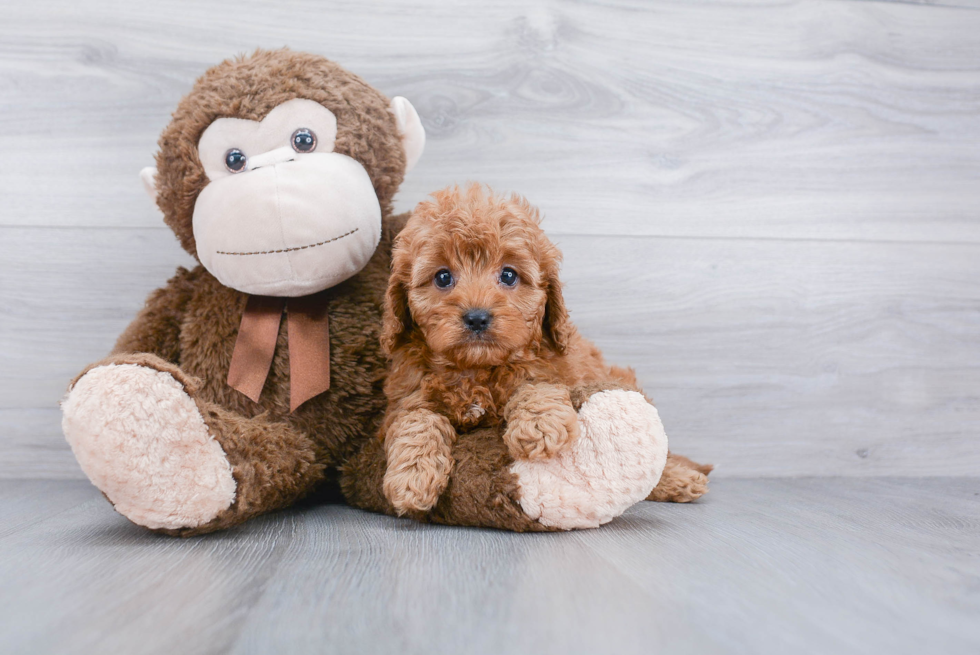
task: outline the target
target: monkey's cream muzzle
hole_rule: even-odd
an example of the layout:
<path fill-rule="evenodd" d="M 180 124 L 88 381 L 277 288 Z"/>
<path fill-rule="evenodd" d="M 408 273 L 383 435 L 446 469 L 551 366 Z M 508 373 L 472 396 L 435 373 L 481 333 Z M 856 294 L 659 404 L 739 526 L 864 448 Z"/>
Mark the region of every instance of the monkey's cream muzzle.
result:
<path fill-rule="evenodd" d="M 352 158 L 336 153 L 312 153 L 296 156 L 295 152 L 278 150 L 252 157 L 245 171 L 213 181 L 200 194 L 195 205 L 193 224 L 199 260 L 222 284 L 249 294 L 292 297 L 308 295 L 338 284 L 360 271 L 372 257 L 380 239 L 381 209 L 371 181 L 364 168 Z"/>

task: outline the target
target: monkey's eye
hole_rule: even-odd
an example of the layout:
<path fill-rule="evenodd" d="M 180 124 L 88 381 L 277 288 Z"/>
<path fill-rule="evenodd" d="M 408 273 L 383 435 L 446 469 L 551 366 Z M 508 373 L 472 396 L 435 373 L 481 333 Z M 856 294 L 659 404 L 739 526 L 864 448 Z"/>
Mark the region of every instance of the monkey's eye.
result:
<path fill-rule="evenodd" d="M 233 173 L 238 173 L 246 169 L 247 159 L 246 154 L 238 149 L 230 149 L 225 156 L 225 164 L 228 170 Z"/>
<path fill-rule="evenodd" d="M 434 284 L 440 288 L 448 288 L 454 283 L 454 279 L 451 273 L 448 269 L 442 269 L 436 273 L 434 277 Z"/>
<path fill-rule="evenodd" d="M 295 131 L 291 138 L 291 142 L 292 146 L 295 151 L 305 153 L 312 152 L 316 147 L 317 142 L 315 133 L 311 130 L 307 128 L 300 128 Z"/>
<path fill-rule="evenodd" d="M 515 286 L 519 278 L 517 273 L 512 267 L 504 267 L 500 275 L 500 282 L 506 286 L 510 287 Z"/>

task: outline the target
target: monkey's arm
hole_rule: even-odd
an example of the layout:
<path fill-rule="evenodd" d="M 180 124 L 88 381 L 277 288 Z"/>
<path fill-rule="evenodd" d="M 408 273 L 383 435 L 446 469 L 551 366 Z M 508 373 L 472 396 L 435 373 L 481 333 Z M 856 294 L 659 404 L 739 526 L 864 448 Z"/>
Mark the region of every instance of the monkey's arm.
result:
<path fill-rule="evenodd" d="M 167 285 L 151 293 L 142 309 L 118 339 L 112 351 L 112 356 L 128 353 L 149 353 L 173 364 L 178 364 L 180 357 L 180 349 L 179 340 L 184 311 L 191 298 L 195 284 L 195 272 L 179 267 L 175 276 L 168 281 Z"/>
<path fill-rule="evenodd" d="M 180 353 L 179 339 L 184 310 L 191 297 L 196 272 L 179 267 L 175 276 L 168 281 L 167 285 L 151 293 L 143 308 L 118 339 L 112 351 L 107 357 L 84 368 L 69 384 L 69 390 L 84 376 L 95 368 L 111 365 L 130 364 L 147 367 L 169 374 L 175 379 L 191 394 L 199 388 L 199 381 L 183 372 L 179 367 Z"/>

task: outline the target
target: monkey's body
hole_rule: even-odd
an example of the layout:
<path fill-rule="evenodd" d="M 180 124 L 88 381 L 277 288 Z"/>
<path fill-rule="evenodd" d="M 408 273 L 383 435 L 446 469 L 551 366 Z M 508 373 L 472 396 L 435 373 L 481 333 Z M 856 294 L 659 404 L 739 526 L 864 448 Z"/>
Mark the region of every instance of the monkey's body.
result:
<path fill-rule="evenodd" d="M 336 469 L 346 498 L 352 505 L 394 514 L 381 489 L 386 458 L 377 435 L 386 404 L 383 387 L 386 366 L 379 337 L 393 239 L 408 217 L 392 215 L 392 199 L 407 169 L 420 154 L 425 134 L 408 100 L 390 101 L 357 77 L 321 57 L 280 50 L 224 62 L 208 71 L 179 105 L 160 140 L 156 171 L 143 174 L 144 181 L 184 248 L 205 265 L 179 272 L 165 287 L 154 292 L 107 359 L 87 367 L 72 384 L 63 404 L 65 434 L 84 471 L 123 516 L 150 529 L 184 536 L 230 527 L 258 514 L 287 506 L 313 489 Z M 610 519 L 638 500 L 636 477 L 655 480 L 664 465 L 661 457 L 654 478 L 643 466 L 618 463 L 616 440 L 630 429 L 609 386 L 572 390 L 581 417 L 591 416 L 592 432 L 583 428 L 583 447 L 611 463 L 579 475 L 560 495 L 541 480 L 562 478 L 561 464 L 545 462 L 522 478 L 495 428 L 461 435 L 452 452 L 457 468 L 437 506 L 420 520 L 521 530 L 593 526 Z M 296 403 L 297 365 L 289 366 L 293 331 L 291 299 L 325 309 L 329 334 L 329 389 Z M 252 298 L 274 292 L 282 298 L 287 314 L 262 348 L 246 325 Z M 689 465 L 668 462 L 662 500 L 690 500 L 704 493 L 704 476 Z M 228 382 L 241 346 L 247 355 L 262 351 L 271 357 L 267 375 L 260 366 L 260 394 L 248 394 Z M 279 143 L 309 131 L 312 124 L 319 133 L 320 151 Z M 639 435 L 654 460 L 666 454 L 665 436 Z M 307 357 L 298 345 L 298 364 L 321 374 L 327 363 Z M 627 401 L 643 411 L 655 411 L 635 392 Z M 562 515 L 568 510 L 579 518 L 549 522 L 548 511 Z M 322 170 L 350 171 L 342 184 Z M 592 488 L 603 487 L 602 507 L 589 495 Z"/>

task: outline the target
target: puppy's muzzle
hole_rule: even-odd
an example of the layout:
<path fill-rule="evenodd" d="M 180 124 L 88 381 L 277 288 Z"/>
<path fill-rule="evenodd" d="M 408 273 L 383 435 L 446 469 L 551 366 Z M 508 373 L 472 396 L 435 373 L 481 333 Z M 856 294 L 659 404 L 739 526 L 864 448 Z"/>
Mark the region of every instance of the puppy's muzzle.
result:
<path fill-rule="evenodd" d="M 486 331 L 489 327 L 492 321 L 493 315 L 487 309 L 472 309 L 465 312 L 462 317 L 462 321 L 468 330 L 476 334 L 480 334 Z"/>

